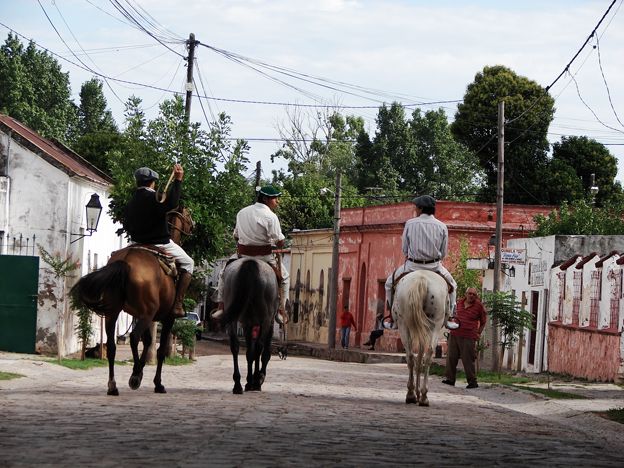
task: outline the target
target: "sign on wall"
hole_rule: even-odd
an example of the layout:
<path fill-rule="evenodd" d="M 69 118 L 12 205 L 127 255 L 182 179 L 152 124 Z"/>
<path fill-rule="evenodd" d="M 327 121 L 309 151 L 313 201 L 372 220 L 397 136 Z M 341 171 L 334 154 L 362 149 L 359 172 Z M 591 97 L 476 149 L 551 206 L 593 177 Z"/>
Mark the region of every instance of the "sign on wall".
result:
<path fill-rule="evenodd" d="M 501 248 L 501 263 L 512 264 L 519 264 L 524 265 L 526 262 L 526 249 L 521 249 Z"/>
<path fill-rule="evenodd" d="M 545 274 L 548 269 L 548 263 L 544 260 L 530 262 L 529 266 L 530 270 L 529 283 L 532 286 L 544 286 L 545 282 Z"/>

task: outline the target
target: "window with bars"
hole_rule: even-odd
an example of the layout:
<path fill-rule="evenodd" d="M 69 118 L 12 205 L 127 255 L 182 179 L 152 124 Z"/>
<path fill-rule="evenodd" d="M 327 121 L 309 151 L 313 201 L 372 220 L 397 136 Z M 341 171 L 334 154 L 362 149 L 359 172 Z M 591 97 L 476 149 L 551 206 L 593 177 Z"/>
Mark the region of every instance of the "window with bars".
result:
<path fill-rule="evenodd" d="M 573 272 L 573 291 L 572 314 L 572 325 L 579 325 L 579 317 L 580 305 L 582 298 L 582 270 L 580 271 L 577 270 Z"/>
<path fill-rule="evenodd" d="M 597 328 L 598 324 L 599 307 L 601 298 L 601 276 L 602 271 L 598 269 L 591 272 L 591 286 L 589 327 Z"/>

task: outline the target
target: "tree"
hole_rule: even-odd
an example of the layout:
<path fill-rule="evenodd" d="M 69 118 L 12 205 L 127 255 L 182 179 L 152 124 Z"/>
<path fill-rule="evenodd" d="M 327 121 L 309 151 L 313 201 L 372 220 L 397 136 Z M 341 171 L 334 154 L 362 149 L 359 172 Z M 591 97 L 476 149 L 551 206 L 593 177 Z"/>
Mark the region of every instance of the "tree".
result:
<path fill-rule="evenodd" d="M 624 205 L 611 205 L 600 208 L 594 208 L 587 200 L 577 200 L 570 203 L 564 202 L 559 210 L 552 211 L 548 216 L 538 215 L 534 218 L 537 227 L 531 236 L 536 237 L 554 235 L 621 235 L 624 231 Z"/>
<path fill-rule="evenodd" d="M 377 119 L 377 131 L 372 142 L 364 138 L 360 138 L 356 153 L 359 161 L 358 187 L 362 192 L 366 187 L 375 186 L 380 187 L 386 195 L 403 196 L 428 193 L 440 198 L 459 200 L 471 200 L 481 183 L 483 175 L 478 165 L 478 160 L 472 152 L 456 141 L 451 133 L 445 113 L 442 109 L 423 112 L 419 109 L 415 109 L 410 119 L 406 117 L 404 108 L 400 104 L 394 103 L 389 107 L 383 106 L 379 111 Z"/>
<path fill-rule="evenodd" d="M 554 100 L 546 90 L 533 81 L 518 75 L 508 68 L 499 65 L 485 68 L 475 76 L 474 82 L 468 85 L 463 101 L 458 107 L 451 129 L 456 138 L 478 155 L 480 164 L 486 175 L 486 184 L 479 197 L 481 201 L 494 202 L 497 182 L 497 150 L 498 106 L 500 101 L 505 101 L 505 202 L 510 203 L 543 204 L 548 202 L 548 192 L 543 189 L 549 145 L 547 139 L 547 131 L 554 114 Z"/>
<path fill-rule="evenodd" d="M 330 227 L 333 223 L 333 197 L 320 197 L 320 188 L 334 188 L 336 171 L 343 173 L 342 184 L 342 207 L 362 206 L 364 200 L 353 186 L 355 138 L 363 132 L 363 119 L 350 116 L 345 117 L 338 113 L 329 112 L 309 115 L 293 112 L 288 115 L 290 120 L 288 129 L 283 125 L 278 129 L 285 143 L 282 149 L 272 155 L 272 159 L 282 157 L 288 161 L 289 174 L 282 171 L 274 173 L 272 182 L 282 187 L 283 191 L 279 208 L 282 227 L 285 232 L 295 228 L 308 229 Z"/>
<path fill-rule="evenodd" d="M 114 121 L 111 111 L 107 109 L 107 102 L 103 92 L 103 84 L 98 78 L 93 78 L 82 85 L 80 95 L 80 104 L 78 108 L 78 130 L 81 136 L 98 132 L 106 132 L 110 133 L 119 131 Z"/>
<path fill-rule="evenodd" d="M 480 270 L 467 269 L 467 262 L 470 255 L 470 247 L 468 239 L 463 235 L 460 239 L 459 251 L 457 253 L 453 253 L 450 257 L 453 266 L 452 269 L 452 274 L 457 284 L 457 298 L 464 296 L 467 289 L 470 288 L 481 289 L 482 278 L 482 274 Z"/>
<path fill-rule="evenodd" d="M 571 191 L 569 185 L 569 176 L 563 180 L 555 178 L 551 185 L 559 196 L 551 198 L 551 203 L 558 204 L 565 200 L 570 201 L 581 198 L 590 199 L 591 174 L 595 174 L 595 184 L 599 189 L 595 199 L 596 206 L 601 206 L 610 201 L 617 201 L 622 199 L 622 186 L 615 179 L 617 175 L 617 160 L 604 145 L 585 136 L 572 136 L 568 137 L 562 137 L 561 141 L 553 144 L 553 151 L 551 167 L 567 170 L 567 174 L 574 174 L 577 182 L 571 186 L 576 189 Z"/>
<path fill-rule="evenodd" d="M 39 51 L 32 40 L 25 49 L 16 36 L 10 32 L 4 44 L 0 49 L 0 90 L 0 111 L 13 117 L 47 138 L 55 138 L 62 141 L 68 141 L 76 121 L 76 110 L 70 99 L 71 93 L 68 74 L 62 72 L 59 63 L 46 52 Z"/>
<path fill-rule="evenodd" d="M 517 342 L 524 329 L 533 329 L 531 313 L 524 309 L 511 292 L 503 291 L 485 292 L 483 301 L 488 311 L 493 323 L 497 323 L 500 328 L 500 335 L 501 339 L 499 343 L 501 354 L 506 349 L 511 349 L 513 345 Z M 498 371 L 500 374 L 502 363 L 502 359 L 498 358 L 499 366 Z"/>

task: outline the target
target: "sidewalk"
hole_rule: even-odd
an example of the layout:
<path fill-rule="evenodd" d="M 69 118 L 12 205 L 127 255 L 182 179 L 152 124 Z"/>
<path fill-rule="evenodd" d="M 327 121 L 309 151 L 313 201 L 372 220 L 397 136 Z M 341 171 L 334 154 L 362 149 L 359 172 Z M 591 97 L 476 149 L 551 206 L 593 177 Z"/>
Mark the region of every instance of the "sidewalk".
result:
<path fill-rule="evenodd" d="M 386 363 L 393 363 L 395 364 L 406 363 L 405 357 L 405 353 L 393 353 L 376 351 L 357 348 L 344 349 L 338 348 L 330 349 L 327 344 L 316 343 L 297 341 L 287 341 L 287 351 L 289 356 L 307 356 L 332 361 L 375 364 Z M 228 339 L 227 335 L 223 333 L 208 333 L 204 332 L 201 339 L 227 343 Z M 274 339 L 272 345 L 274 353 L 277 356 L 277 349 L 283 345 L 282 341 Z M 434 359 L 434 361 L 443 364 L 443 359 L 439 361 Z M 244 339 L 241 337 L 241 343 L 244 347 Z"/>

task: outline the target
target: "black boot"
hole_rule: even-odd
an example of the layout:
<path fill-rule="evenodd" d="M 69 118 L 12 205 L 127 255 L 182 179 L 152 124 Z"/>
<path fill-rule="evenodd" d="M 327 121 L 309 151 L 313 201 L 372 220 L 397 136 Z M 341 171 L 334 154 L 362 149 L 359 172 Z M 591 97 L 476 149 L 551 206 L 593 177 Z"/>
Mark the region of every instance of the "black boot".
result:
<path fill-rule="evenodd" d="M 183 301 L 187 290 L 190 284 L 192 278 L 191 274 L 184 270 L 180 270 L 176 291 L 176 297 L 173 309 L 174 317 L 183 317 L 186 315 L 183 306 Z"/>

